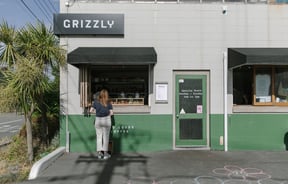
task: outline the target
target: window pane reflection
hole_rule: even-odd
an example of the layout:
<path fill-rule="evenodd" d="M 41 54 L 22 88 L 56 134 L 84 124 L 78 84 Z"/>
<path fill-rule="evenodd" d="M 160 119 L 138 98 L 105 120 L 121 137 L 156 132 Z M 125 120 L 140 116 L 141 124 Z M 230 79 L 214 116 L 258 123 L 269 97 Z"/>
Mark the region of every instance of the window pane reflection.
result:
<path fill-rule="evenodd" d="M 271 93 L 271 76 L 272 70 L 270 69 L 266 69 L 262 68 L 260 69 L 256 69 L 255 85 L 256 95 L 256 102 L 272 102 Z"/>
<path fill-rule="evenodd" d="M 275 92 L 276 102 L 287 102 L 288 94 L 288 68 L 276 68 L 275 71 Z"/>

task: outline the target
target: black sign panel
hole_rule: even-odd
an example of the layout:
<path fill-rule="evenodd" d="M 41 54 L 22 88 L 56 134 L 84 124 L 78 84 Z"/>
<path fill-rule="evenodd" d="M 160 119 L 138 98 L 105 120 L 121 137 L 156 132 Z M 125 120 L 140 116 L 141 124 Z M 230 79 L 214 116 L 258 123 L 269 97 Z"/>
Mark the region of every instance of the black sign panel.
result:
<path fill-rule="evenodd" d="M 203 104 L 202 103 L 203 96 L 202 85 L 202 79 L 179 79 L 179 112 L 180 114 L 193 113 L 202 113 Z"/>
<path fill-rule="evenodd" d="M 54 34 L 59 35 L 124 35 L 124 14 L 54 14 Z"/>

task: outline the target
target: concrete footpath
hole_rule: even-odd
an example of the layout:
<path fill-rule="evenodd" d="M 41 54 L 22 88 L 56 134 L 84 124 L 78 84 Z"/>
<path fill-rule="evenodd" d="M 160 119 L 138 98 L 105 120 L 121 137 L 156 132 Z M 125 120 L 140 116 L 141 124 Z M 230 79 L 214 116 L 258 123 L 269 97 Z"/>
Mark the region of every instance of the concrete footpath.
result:
<path fill-rule="evenodd" d="M 242 152 L 194 151 L 169 151 L 165 152 L 113 155 L 109 160 L 98 160 L 94 154 L 82 153 L 73 153 L 65 154 L 43 172 L 38 179 L 23 182 L 20 184 L 49 184 L 142 184 L 234 184 L 288 184 L 288 152 L 256 152 L 252 151 Z"/>

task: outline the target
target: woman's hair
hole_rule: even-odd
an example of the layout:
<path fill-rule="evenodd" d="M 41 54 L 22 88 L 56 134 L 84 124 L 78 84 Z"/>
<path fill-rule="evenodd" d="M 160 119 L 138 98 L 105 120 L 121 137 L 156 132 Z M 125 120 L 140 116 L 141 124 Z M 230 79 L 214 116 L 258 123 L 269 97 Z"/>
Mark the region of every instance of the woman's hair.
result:
<path fill-rule="evenodd" d="M 108 91 L 105 89 L 104 89 L 100 91 L 99 97 L 99 101 L 102 105 L 106 107 L 108 102 L 109 94 L 108 96 Z"/>

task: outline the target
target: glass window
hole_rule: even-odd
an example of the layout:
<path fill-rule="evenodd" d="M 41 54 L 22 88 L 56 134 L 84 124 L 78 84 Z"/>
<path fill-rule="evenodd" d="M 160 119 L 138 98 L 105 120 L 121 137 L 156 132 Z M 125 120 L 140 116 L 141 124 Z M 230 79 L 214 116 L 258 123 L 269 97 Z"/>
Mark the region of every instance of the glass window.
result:
<path fill-rule="evenodd" d="M 282 68 L 279 67 L 275 68 L 275 98 L 276 103 L 287 102 L 288 98 L 288 68 Z"/>
<path fill-rule="evenodd" d="M 233 70 L 233 103 L 237 105 L 246 105 L 244 104 L 253 105 L 283 105 L 288 106 L 288 66 L 243 66 Z"/>
<path fill-rule="evenodd" d="M 102 89 L 107 89 L 108 91 L 113 105 L 148 105 L 149 81 L 149 65 L 112 65 L 105 66 L 100 66 L 94 66 L 91 70 L 91 84 L 92 88 L 91 89 L 92 99 L 96 97 L 98 92 Z"/>
<path fill-rule="evenodd" d="M 233 103 L 239 105 L 246 105 L 250 104 L 251 105 L 253 100 L 252 96 L 253 94 L 253 90 L 252 86 L 253 82 L 253 66 L 243 66 L 233 70 Z"/>
<path fill-rule="evenodd" d="M 272 69 L 270 68 L 256 68 L 255 71 L 255 101 L 256 103 L 259 102 L 263 103 L 272 102 L 272 95 L 271 90 L 272 84 L 271 79 L 272 73 Z"/>

